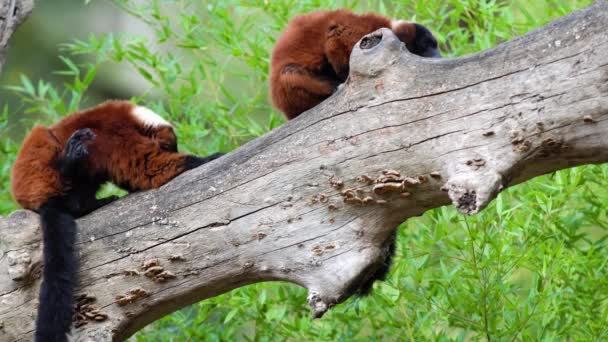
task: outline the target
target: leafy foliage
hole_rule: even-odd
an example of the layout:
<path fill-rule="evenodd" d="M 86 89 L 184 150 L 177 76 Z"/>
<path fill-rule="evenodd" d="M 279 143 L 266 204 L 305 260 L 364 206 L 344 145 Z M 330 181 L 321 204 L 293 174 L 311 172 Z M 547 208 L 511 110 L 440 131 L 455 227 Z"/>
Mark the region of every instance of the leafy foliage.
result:
<path fill-rule="evenodd" d="M 472 217 L 464 217 L 449 206 L 430 211 L 422 217 L 409 220 L 400 227 L 396 260 L 388 281 L 376 284 L 372 297 L 351 300 L 331 310 L 323 319 L 312 321 L 305 302 L 306 291 L 294 285 L 279 283 L 254 284 L 199 303 L 157 321 L 133 337 L 133 341 L 232 340 L 319 340 L 358 341 L 393 339 L 450 341 L 475 340 L 608 340 L 608 253 L 606 247 L 608 223 L 608 165 L 575 168 L 543 176 L 503 192 L 485 211 Z M 86 92 L 100 69 L 119 63 L 129 65 L 149 88 L 133 100 L 144 103 L 176 123 L 182 149 L 202 154 L 229 150 L 281 124 L 284 119 L 269 107 L 267 84 L 269 53 L 278 34 L 292 16 L 319 8 L 349 7 L 361 12 L 370 10 L 423 23 L 437 34 L 441 51 L 453 57 L 486 49 L 589 4 L 590 0 L 481 1 L 463 0 L 372 1 L 268 0 L 200 1 L 185 0 L 136 2 L 127 0 L 113 0 L 119 8 L 143 22 L 154 34 L 150 37 L 129 35 L 96 35 L 64 45 L 65 83 L 61 86 L 22 77 L 21 84 L 10 87 L 21 97 L 25 107 L 22 122 L 8 122 L 5 106 L 0 117 L 0 134 L 19 127 L 30 128 L 33 121 L 48 123 L 86 103 Z M 4 134 L 0 146 L 0 181 L 7 190 L 9 168 L 18 144 Z M 0 214 L 16 208 L 6 190 L 0 190 Z"/>

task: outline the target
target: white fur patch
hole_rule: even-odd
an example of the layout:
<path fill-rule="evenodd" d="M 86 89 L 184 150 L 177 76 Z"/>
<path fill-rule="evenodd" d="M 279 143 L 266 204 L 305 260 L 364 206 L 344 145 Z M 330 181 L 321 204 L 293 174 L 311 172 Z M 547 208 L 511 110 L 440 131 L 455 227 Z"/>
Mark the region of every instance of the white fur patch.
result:
<path fill-rule="evenodd" d="M 152 127 L 164 126 L 168 126 L 172 127 L 172 125 L 160 116 L 151 110 L 145 107 L 141 106 L 136 106 L 132 108 L 131 114 L 139 121 L 145 126 Z"/>
<path fill-rule="evenodd" d="M 408 21 L 398 19 L 394 19 L 392 20 L 391 21 L 391 30 L 395 31 L 397 27 L 403 24 L 411 23 Z"/>

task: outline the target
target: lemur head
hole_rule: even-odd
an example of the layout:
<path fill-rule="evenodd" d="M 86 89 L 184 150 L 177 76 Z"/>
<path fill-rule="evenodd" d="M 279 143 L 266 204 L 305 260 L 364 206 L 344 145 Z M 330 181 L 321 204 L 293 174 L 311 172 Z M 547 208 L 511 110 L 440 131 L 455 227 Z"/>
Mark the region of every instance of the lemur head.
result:
<path fill-rule="evenodd" d="M 414 54 L 424 57 L 441 57 L 441 56 L 438 50 L 438 44 L 436 39 L 431 32 L 431 31 L 422 25 L 416 23 L 399 20 L 391 20 L 391 29 L 401 41 L 405 43 L 408 50 Z"/>

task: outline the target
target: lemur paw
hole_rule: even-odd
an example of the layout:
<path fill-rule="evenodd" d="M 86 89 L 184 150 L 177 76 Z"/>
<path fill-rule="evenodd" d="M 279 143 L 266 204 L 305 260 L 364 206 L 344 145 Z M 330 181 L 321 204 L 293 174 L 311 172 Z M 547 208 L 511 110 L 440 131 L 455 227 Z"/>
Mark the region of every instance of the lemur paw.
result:
<path fill-rule="evenodd" d="M 65 156 L 68 158 L 77 160 L 78 159 L 82 159 L 88 155 L 88 150 L 85 143 L 93 140 L 97 137 L 90 128 L 83 128 L 76 131 L 72 134 L 66 143 L 65 152 Z"/>
<path fill-rule="evenodd" d="M 93 140 L 97 137 L 96 136 L 91 129 L 87 128 L 83 128 L 76 131 L 72 134 L 69 140 L 77 139 L 78 140 L 84 142 Z"/>

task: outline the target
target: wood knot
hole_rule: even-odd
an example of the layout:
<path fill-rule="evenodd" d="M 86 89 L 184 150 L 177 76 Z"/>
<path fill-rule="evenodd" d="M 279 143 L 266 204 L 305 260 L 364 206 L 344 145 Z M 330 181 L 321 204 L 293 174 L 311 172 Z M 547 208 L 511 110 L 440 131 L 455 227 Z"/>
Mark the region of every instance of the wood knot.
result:
<path fill-rule="evenodd" d="M 584 123 L 590 124 L 591 123 L 596 123 L 597 121 L 590 115 L 585 115 L 583 118 Z"/>
<path fill-rule="evenodd" d="M 475 190 L 471 190 L 464 193 L 462 195 L 458 200 L 457 203 L 457 209 L 462 212 L 471 213 L 472 213 L 476 212 L 477 208 L 477 206 L 476 202 L 477 198 Z"/>
<path fill-rule="evenodd" d="M 473 170 L 477 170 L 486 165 L 486 161 L 484 159 L 480 158 L 476 158 L 474 159 L 468 160 L 466 161 L 466 165 L 471 167 Z"/>
<path fill-rule="evenodd" d="M 374 32 L 363 37 L 359 45 L 360 49 L 367 50 L 365 49 L 370 49 L 378 45 L 381 41 L 383 36 L 381 32 L 379 30 L 378 32 Z"/>
<path fill-rule="evenodd" d="M 30 253 L 26 251 L 10 251 L 5 255 L 7 256 L 8 270 L 9 277 L 14 281 L 23 281 L 26 285 L 41 277 L 41 262 L 39 261 L 32 262 L 32 259 Z"/>

